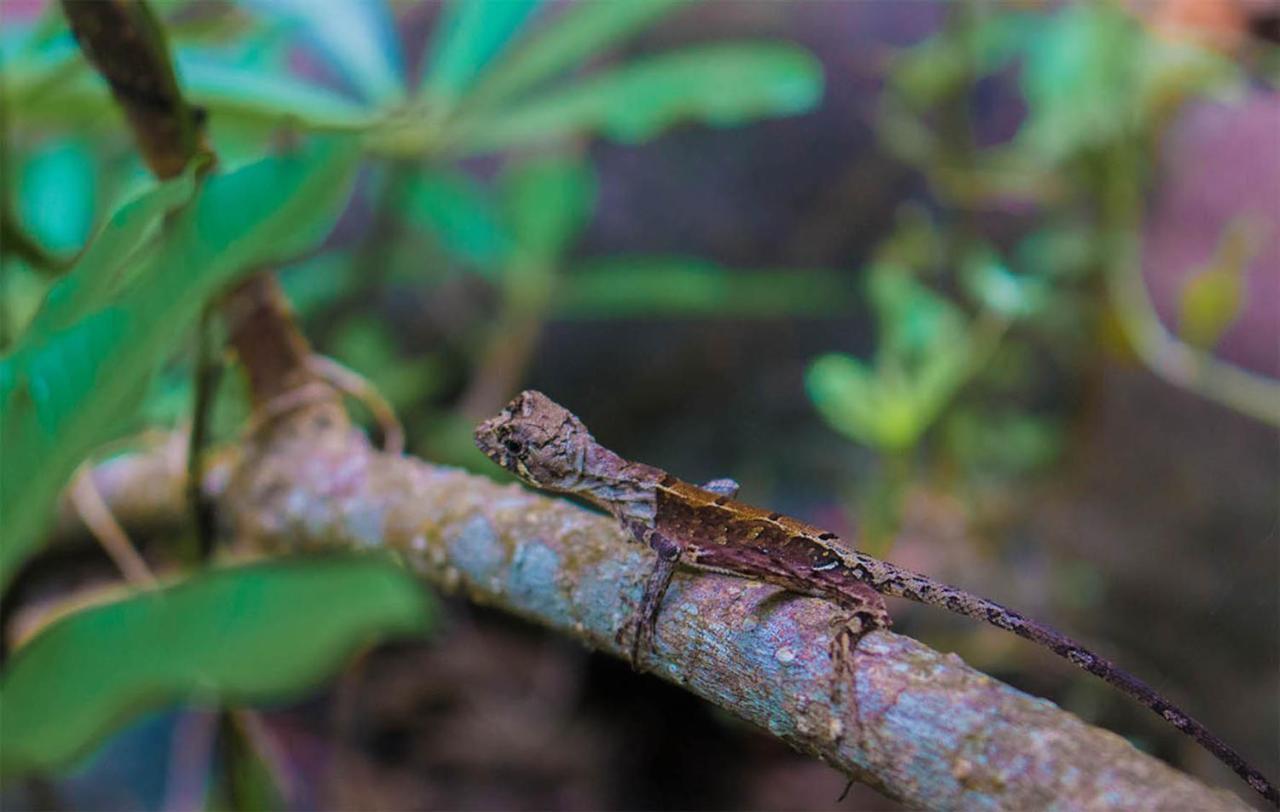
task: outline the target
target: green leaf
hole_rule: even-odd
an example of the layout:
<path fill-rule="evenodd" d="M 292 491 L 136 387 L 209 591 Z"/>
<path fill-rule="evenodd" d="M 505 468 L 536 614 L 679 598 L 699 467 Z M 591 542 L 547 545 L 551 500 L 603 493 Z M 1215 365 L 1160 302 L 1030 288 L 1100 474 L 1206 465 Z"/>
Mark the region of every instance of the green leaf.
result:
<path fill-rule="evenodd" d="M 819 357 L 810 366 L 805 376 L 806 391 L 824 419 L 836 429 L 856 439 L 874 438 L 875 432 L 877 397 L 874 377 L 863 363 L 849 355 L 831 353 Z"/>
<path fill-rule="evenodd" d="M 423 79 L 422 94 L 430 104 L 440 107 L 450 107 L 468 88 L 489 62 L 496 57 L 519 31 L 539 4 L 539 0 L 506 0 L 496 3 L 473 0 L 453 0 L 445 7 L 437 27 L 429 61 Z"/>
<path fill-rule="evenodd" d="M 269 158 L 231 173 L 207 178 L 193 200 L 163 232 L 142 267 L 128 272 L 130 283 L 112 303 L 61 331 L 25 337 L 12 356 L 0 363 L 0 482 L 0 515 L 5 516 L 0 548 L 0 589 L 7 583 L 50 519 L 55 498 L 78 463 L 114 434 L 135 409 L 148 381 L 210 298 L 238 276 L 309 247 L 330 229 L 348 195 L 358 153 L 349 142 L 330 142 L 300 154 Z"/>
<path fill-rule="evenodd" d="M 590 166 L 582 161 L 570 158 L 547 158 L 520 164 L 508 171 L 503 178 L 504 207 L 512 236 L 521 251 L 537 260 L 550 261 L 560 256 L 585 225 L 594 206 L 596 181 Z"/>
<path fill-rule="evenodd" d="M 1061 9 L 1029 40 L 1021 83 L 1030 111 L 1018 137 L 1021 144 L 1046 161 L 1056 162 L 1081 149 L 1113 141 L 1135 130 L 1139 111 L 1135 106 L 1139 54 L 1146 45 L 1145 36 L 1134 20 L 1107 3 L 1075 4 Z"/>
<path fill-rule="evenodd" d="M 944 438 L 951 455 L 973 471 L 973 476 L 979 478 L 998 476 L 1012 477 L 1030 474 L 1051 464 L 1060 456 L 1063 447 L 1064 427 L 1055 419 L 988 407 L 980 411 L 971 408 L 958 410 L 946 420 Z"/>
<path fill-rule="evenodd" d="M 1211 350 L 1239 316 L 1243 308 L 1243 276 L 1261 243 L 1258 227 L 1247 218 L 1236 218 L 1227 227 L 1211 261 L 1189 278 L 1181 292 L 1179 325 L 1181 338 L 1188 344 L 1202 350 Z"/>
<path fill-rule="evenodd" d="M 476 88 L 469 103 L 495 106 L 563 72 L 578 66 L 595 55 L 646 28 L 689 0 L 646 0 L 642 2 L 589 2 L 575 4 L 567 8 L 553 21 L 494 65 Z"/>
<path fill-rule="evenodd" d="M 728 269 L 702 259 L 658 256 L 613 258 L 591 262 L 566 276 L 554 302 L 558 318 L 597 319 L 634 318 L 777 318 L 828 316 L 847 312 L 853 301 L 846 280 L 838 271 L 798 269 L 755 271 Z"/>
<path fill-rule="evenodd" d="M 962 281 L 970 294 L 988 310 L 1006 319 L 1026 318 L 1038 312 L 1049 303 L 1049 294 L 1041 280 L 1031 277 L 1015 274 L 994 256 L 978 255 L 963 263 L 961 272 Z"/>
<path fill-rule="evenodd" d="M 398 103 L 404 97 L 403 68 L 397 32 L 388 5 L 384 0 L 361 0 L 357 2 L 316 2 L 312 0 L 253 0 L 250 5 L 301 24 L 302 28 L 319 47 L 320 52 L 334 62 L 365 97 L 383 107 Z"/>
<path fill-rule="evenodd" d="M 44 145 L 34 153 L 22 168 L 18 191 L 18 211 L 22 223 L 43 247 L 57 254 L 66 254 L 79 249 L 85 242 L 92 227 L 95 208 L 95 170 L 87 144 L 75 139 L 61 139 Z"/>
<path fill-rule="evenodd" d="M 621 142 L 634 143 L 646 140 L 684 119 L 720 126 L 733 126 L 768 117 L 792 115 L 813 109 L 822 95 L 822 67 L 810 53 L 794 46 L 775 43 L 726 43 L 691 47 L 672 53 L 646 58 L 569 84 L 499 110 L 479 111 L 448 127 L 447 138 L 463 153 L 477 153 L 551 141 L 572 135 L 599 133 Z"/>
<path fill-rule="evenodd" d="M 415 174 L 409 179 L 406 194 L 407 214 L 437 238 L 446 251 L 455 257 L 475 263 L 483 270 L 496 267 L 510 250 L 510 239 L 486 190 L 463 172 L 431 167 Z"/>
<path fill-rule="evenodd" d="M 359 131 L 372 125 L 377 115 L 360 104 L 326 89 L 309 84 L 300 79 L 265 71 L 259 67 L 234 65 L 200 52 L 180 51 L 177 58 L 184 89 L 193 102 L 208 109 L 216 125 L 220 119 L 230 118 L 239 123 L 276 126 L 293 122 L 311 131 Z"/>
<path fill-rule="evenodd" d="M 121 281 L 121 269 L 167 213 L 187 203 L 196 189 L 196 175 L 207 165 L 202 160 L 191 164 L 179 177 L 155 185 L 146 192 L 124 205 L 111 216 L 69 272 L 50 289 L 48 296 L 31 327 L 33 335 L 66 327 L 90 308 L 103 305 L 112 285 Z"/>
<path fill-rule="evenodd" d="M 915 109 L 926 109 L 961 91 L 973 78 L 1003 69 L 1008 62 L 1017 56 L 1028 38 L 1036 33 L 1033 27 L 1040 17 L 1033 14 L 1024 14 L 1002 8 L 999 12 L 968 18 L 960 26 L 951 28 L 914 45 L 895 58 L 888 74 L 887 83 Z"/>
<path fill-rule="evenodd" d="M 1053 164 L 1084 151 L 1136 136 L 1155 127 L 1193 93 L 1228 98 L 1238 97 L 1247 83 L 1237 64 L 1207 49 L 1150 36 L 1119 4 L 1098 2 L 1067 5 L 1042 21 L 1040 26 L 1023 38 L 1025 54 L 1022 84 L 1029 112 L 1016 140 L 1038 160 Z"/>
<path fill-rule="evenodd" d="M 353 295 L 360 287 L 361 276 L 359 266 L 351 252 L 331 250 L 283 268 L 277 273 L 286 298 L 296 313 L 305 319 L 342 299 Z"/>
<path fill-rule="evenodd" d="M 5 745 L 0 751 L 0 774 L 13 776 L 66 768 L 104 737 L 142 713 L 183 701 L 246 703 L 276 702 L 296 697 L 316 686 L 358 648 L 384 637 L 421 634 L 433 610 L 426 593 L 406 571 L 384 560 L 349 557 L 267 564 L 211 571 L 177 585 L 75 613 L 49 626 L 15 654 L 0 680 L 0 711 L 4 717 Z"/>
<path fill-rule="evenodd" d="M 916 443 L 928 424 L 922 404 L 909 379 L 894 364 L 881 362 L 874 371 L 867 368 L 863 363 L 848 355 L 833 353 L 818 357 L 806 372 L 806 390 L 821 415 L 831 427 L 853 440 L 877 448 L 893 451 L 908 449 Z"/>
<path fill-rule="evenodd" d="M 923 359 L 958 342 L 964 334 L 964 317 L 956 306 L 917 281 L 905 270 L 892 265 L 883 264 L 872 267 L 869 276 L 869 296 L 877 317 L 882 352 L 899 359 L 905 366 L 914 367 Z"/>

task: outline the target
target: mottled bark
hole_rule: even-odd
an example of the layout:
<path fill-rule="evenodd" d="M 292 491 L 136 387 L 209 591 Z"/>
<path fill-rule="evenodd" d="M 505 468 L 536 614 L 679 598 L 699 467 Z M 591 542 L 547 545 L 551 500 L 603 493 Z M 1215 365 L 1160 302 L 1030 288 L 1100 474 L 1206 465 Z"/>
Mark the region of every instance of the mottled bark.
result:
<path fill-rule="evenodd" d="M 833 701 L 827 641 L 839 608 L 824 601 L 783 595 L 778 589 L 721 575 L 677 575 L 658 623 L 656 651 L 644 660 L 644 668 L 764 728 L 798 748 L 910 805 L 934 809 L 1248 809 L 1237 796 L 1209 788 L 1138 750 L 1116 735 L 1088 725 L 1048 702 L 1025 695 L 907 637 L 881 631 L 864 637 L 853 656 L 855 678 L 840 701 Z M 216 466 L 210 484 L 225 525 L 239 543 L 272 553 L 391 548 L 414 571 L 437 587 L 504 609 L 618 657 L 625 652 L 614 636 L 638 600 L 653 554 L 628 540 L 612 520 L 516 486 L 373 450 L 336 407 L 319 406 L 277 424 L 271 432 L 246 444 L 242 458 Z M 181 475 L 181 468 L 143 455 L 123 458 L 98 471 L 98 483 L 107 500 L 119 499 L 121 520 L 157 524 L 147 509 L 167 512 L 178 508 L 180 486 L 156 478 Z M 151 501 L 140 495 L 158 488 L 169 496 Z"/>

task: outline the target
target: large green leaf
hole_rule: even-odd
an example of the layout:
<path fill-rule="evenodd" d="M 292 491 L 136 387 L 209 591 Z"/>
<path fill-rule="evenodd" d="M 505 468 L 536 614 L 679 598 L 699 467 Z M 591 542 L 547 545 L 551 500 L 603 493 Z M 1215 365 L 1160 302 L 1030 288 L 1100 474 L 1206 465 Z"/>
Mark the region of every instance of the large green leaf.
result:
<path fill-rule="evenodd" d="M 422 93 L 428 102 L 437 107 L 449 107 L 464 93 L 489 62 L 497 56 L 520 30 L 539 4 L 539 0 L 506 0 L 496 3 L 476 2 L 472 0 L 454 0 L 445 7 L 436 29 L 431 56 L 423 76 Z"/>
<path fill-rule="evenodd" d="M 208 178 L 192 201 L 162 233 L 140 268 L 127 271 L 130 284 L 112 302 L 68 327 L 48 334 L 30 331 L 12 356 L 0 363 L 0 512 L 4 519 L 0 548 L 0 588 L 9 580 L 48 522 L 55 497 L 77 464 L 95 447 L 108 440 L 134 409 L 153 371 L 165 360 L 208 299 L 239 275 L 294 254 L 316 242 L 330 228 L 349 193 L 357 153 L 349 143 L 333 141 L 299 154 L 266 159 L 229 174 Z"/>
<path fill-rule="evenodd" d="M 704 260 L 685 257 L 628 257 L 594 261 L 566 276 L 555 300 L 557 317 L 578 319 L 643 318 L 776 318 L 831 315 L 847 312 L 852 300 L 847 280 L 836 271 L 803 269 L 755 271 L 731 270 Z"/>
<path fill-rule="evenodd" d="M 112 285 L 121 281 L 120 272 L 136 250 L 158 225 L 165 214 L 189 201 L 196 188 L 196 175 L 206 164 L 202 162 L 193 162 L 180 177 L 160 183 L 120 208 L 111 216 L 69 272 L 52 288 L 31 326 L 33 336 L 66 327 L 90 308 L 103 304 Z"/>
<path fill-rule="evenodd" d="M 727 43 L 686 48 L 674 53 L 646 58 L 546 92 L 515 105 L 472 113 L 450 126 L 445 136 L 459 153 L 478 153 L 549 141 L 571 135 L 599 133 L 616 140 L 631 143 L 645 140 L 686 118 L 725 127 L 767 117 L 790 115 L 811 110 L 822 96 L 822 69 L 814 57 L 798 47 L 776 43 Z"/>
<path fill-rule="evenodd" d="M 576 67 L 607 48 L 648 27 L 687 0 L 647 0 L 643 2 L 584 2 L 568 7 L 555 20 L 494 64 L 467 102 L 495 106 L 569 69 Z"/>
<path fill-rule="evenodd" d="M 9 776 L 64 768 L 104 737 L 141 713 L 182 701 L 253 703 L 286 700 L 314 687 L 358 647 L 383 637 L 422 633 L 432 612 L 427 593 L 406 571 L 383 559 L 344 557 L 251 566 L 207 572 L 175 586 L 78 612 L 54 623 L 17 652 L 0 680 L 0 713 L 3 717 L 4 746 L 0 748 L 0 773 Z"/>

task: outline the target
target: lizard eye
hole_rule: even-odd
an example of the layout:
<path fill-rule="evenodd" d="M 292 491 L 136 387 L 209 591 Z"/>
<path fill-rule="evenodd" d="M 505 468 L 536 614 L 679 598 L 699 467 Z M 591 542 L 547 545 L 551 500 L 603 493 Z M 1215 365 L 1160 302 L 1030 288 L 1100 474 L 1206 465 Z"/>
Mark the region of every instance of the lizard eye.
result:
<path fill-rule="evenodd" d="M 509 453 L 513 455 L 520 455 L 524 450 L 524 446 L 520 441 L 513 439 L 508 439 L 504 441 L 504 446 Z"/>

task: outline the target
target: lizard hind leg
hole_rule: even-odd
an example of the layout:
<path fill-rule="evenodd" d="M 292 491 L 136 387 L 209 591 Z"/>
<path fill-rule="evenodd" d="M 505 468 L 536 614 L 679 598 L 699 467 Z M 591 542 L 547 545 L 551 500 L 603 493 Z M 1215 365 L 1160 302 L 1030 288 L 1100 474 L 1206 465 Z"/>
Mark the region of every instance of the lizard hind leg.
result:
<path fill-rule="evenodd" d="M 657 559 L 645 585 L 641 601 L 628 622 L 616 635 L 617 643 L 622 643 L 630 630 L 631 644 L 628 655 L 633 669 L 640 671 L 640 658 L 643 652 L 652 651 L 657 621 L 662 603 L 683 551 L 679 544 L 656 532 L 651 532 L 644 541 L 657 553 Z"/>
<path fill-rule="evenodd" d="M 829 653 L 833 668 L 831 688 L 831 700 L 834 707 L 839 708 L 846 703 L 845 685 L 849 685 L 848 702 L 854 722 L 860 725 L 854 681 L 853 654 L 861 638 L 873 630 L 890 627 L 891 621 L 882 597 L 868 587 L 865 594 L 859 593 L 856 600 L 846 602 L 847 614 L 839 617 L 833 622 Z"/>

